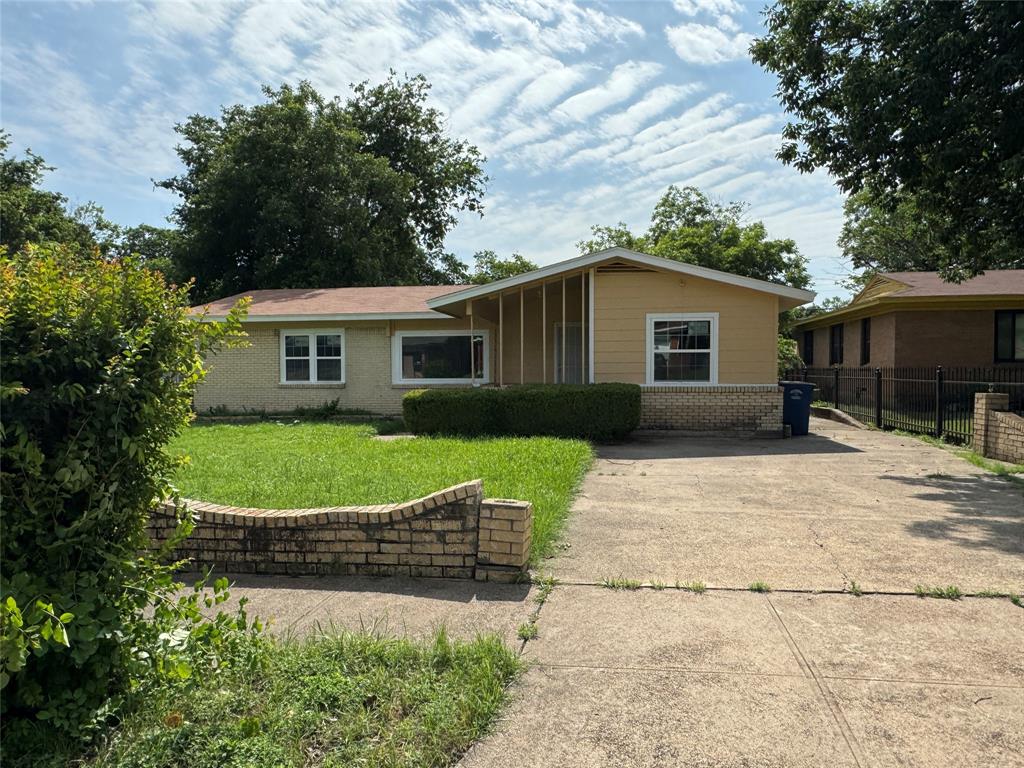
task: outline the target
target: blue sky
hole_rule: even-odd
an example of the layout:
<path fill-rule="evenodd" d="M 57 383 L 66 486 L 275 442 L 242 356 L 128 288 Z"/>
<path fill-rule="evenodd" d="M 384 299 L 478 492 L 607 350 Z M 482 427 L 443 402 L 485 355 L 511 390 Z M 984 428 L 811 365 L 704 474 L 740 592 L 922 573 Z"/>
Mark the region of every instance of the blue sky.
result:
<path fill-rule="evenodd" d="M 835 241 L 841 226 L 843 197 L 823 172 L 802 176 L 774 159 L 785 118 L 774 96 L 775 81 L 747 58 L 747 45 L 761 30 L 761 3 L 715 0 L 585 3 L 509 0 L 481 4 L 468 2 L 227 3 L 207 2 L 119 3 L 4 2 L 0 12 L 2 39 L 2 123 L 19 149 L 29 146 L 58 168 L 47 183 L 76 202 L 95 201 L 119 224 L 165 224 L 176 198 L 151 183 L 178 172 L 173 125 L 193 113 L 216 114 L 221 105 L 260 101 L 259 86 L 308 79 L 325 94 L 346 96 L 351 82 L 381 80 L 391 68 L 410 74 L 423 72 L 433 85 L 432 102 L 448 115 L 450 131 L 477 144 L 486 155 L 489 183 L 484 217 L 466 216 L 448 239 L 448 248 L 464 259 L 486 247 L 506 256 L 515 250 L 542 264 L 573 256 L 592 225 L 625 221 L 637 231 L 645 229 L 653 205 L 669 184 L 694 184 L 722 200 L 747 200 L 751 218 L 764 220 L 772 237 L 792 237 L 808 258 L 820 296 L 835 295 L 844 270 Z"/>

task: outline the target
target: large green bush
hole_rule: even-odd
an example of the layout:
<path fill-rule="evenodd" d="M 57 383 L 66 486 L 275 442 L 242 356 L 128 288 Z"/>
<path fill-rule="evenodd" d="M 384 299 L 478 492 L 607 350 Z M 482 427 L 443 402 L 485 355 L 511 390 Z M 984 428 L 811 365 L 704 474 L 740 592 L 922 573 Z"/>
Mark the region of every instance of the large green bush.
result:
<path fill-rule="evenodd" d="M 533 385 L 505 388 L 442 389 L 414 390 L 403 397 L 403 415 L 407 426 L 413 433 L 436 435 L 442 434 L 472 436 L 491 435 L 552 436 L 582 438 L 601 441 L 622 439 L 639 425 L 641 394 L 638 385 L 607 383 L 590 385 Z"/>
<path fill-rule="evenodd" d="M 174 495 L 169 480 L 179 463 L 164 452 L 164 445 L 190 420 L 192 395 L 203 374 L 202 359 L 213 345 L 239 335 L 239 313 L 223 324 L 197 322 L 189 313 L 186 288 L 166 285 L 162 276 L 131 261 L 108 261 L 61 246 L 26 247 L 14 256 L 0 248 L 0 376 L 2 452 L 0 538 L 3 578 L 0 600 L 0 680 L 6 757 L 53 740 L 73 741 L 88 736 L 122 705 L 127 695 L 151 679 L 187 679 L 202 661 L 246 622 L 203 622 L 198 609 L 203 595 L 175 598 L 171 572 L 148 555 L 145 524 L 155 500 Z"/>

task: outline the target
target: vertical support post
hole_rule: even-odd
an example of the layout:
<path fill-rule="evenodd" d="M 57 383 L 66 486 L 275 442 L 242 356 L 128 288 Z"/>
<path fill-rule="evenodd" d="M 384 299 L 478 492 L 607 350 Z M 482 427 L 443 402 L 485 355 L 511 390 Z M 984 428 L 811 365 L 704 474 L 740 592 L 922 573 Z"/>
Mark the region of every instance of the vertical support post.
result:
<path fill-rule="evenodd" d="M 595 280 L 596 270 L 591 268 L 589 274 L 589 332 L 588 336 L 589 362 L 589 383 L 595 383 L 595 291 Z"/>
<path fill-rule="evenodd" d="M 467 308 L 469 317 L 470 343 L 471 384 L 471 386 L 475 386 L 476 382 L 476 357 L 475 352 L 476 348 L 475 343 L 473 310 L 473 300 L 469 299 Z"/>
<path fill-rule="evenodd" d="M 581 286 L 581 300 L 580 347 L 580 383 L 582 384 L 587 378 L 584 373 L 587 356 L 586 355 L 586 282 L 585 278 L 586 272 L 580 272 Z"/>
<path fill-rule="evenodd" d="M 876 367 L 874 371 L 874 387 L 875 409 L 875 426 L 880 429 L 884 428 L 883 421 L 883 413 L 882 398 L 883 394 L 882 381 L 882 375 L 881 368 Z"/>
<path fill-rule="evenodd" d="M 935 380 L 935 437 L 941 439 L 944 432 L 944 372 L 941 366 L 936 367 Z"/>
<path fill-rule="evenodd" d="M 520 371 L 520 384 L 525 384 L 525 366 L 524 343 L 524 288 L 520 286 L 519 294 L 520 314 L 520 334 L 519 343 L 520 359 L 519 363 Z"/>
<path fill-rule="evenodd" d="M 561 280 L 562 294 L 562 304 L 561 345 L 561 379 L 558 383 L 565 383 L 566 346 L 566 281 L 564 273 Z"/>
<path fill-rule="evenodd" d="M 839 390 L 840 384 L 840 371 L 838 366 L 833 367 L 833 404 L 836 410 L 840 409 L 840 394 Z"/>
<path fill-rule="evenodd" d="M 498 335 L 499 339 L 499 357 L 498 362 L 499 382 L 499 387 L 504 385 L 503 373 L 504 353 L 503 318 L 503 295 L 500 291 L 498 295 L 499 309 L 499 331 Z"/>
<path fill-rule="evenodd" d="M 801 367 L 801 380 L 806 383 L 808 375 L 806 366 Z"/>
<path fill-rule="evenodd" d="M 546 385 L 546 361 L 547 363 L 546 350 L 547 324 L 546 319 L 546 283 L 542 281 L 541 285 L 542 305 L 542 383 Z"/>

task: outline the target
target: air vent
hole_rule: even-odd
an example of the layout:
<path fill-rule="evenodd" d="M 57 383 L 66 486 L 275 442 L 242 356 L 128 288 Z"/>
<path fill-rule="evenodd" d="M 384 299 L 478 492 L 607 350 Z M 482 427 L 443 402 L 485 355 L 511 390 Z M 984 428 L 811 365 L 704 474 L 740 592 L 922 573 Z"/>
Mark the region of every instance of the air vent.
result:
<path fill-rule="evenodd" d="M 596 268 L 598 273 L 641 273 L 654 272 L 655 270 L 639 265 L 631 263 L 613 262 Z"/>

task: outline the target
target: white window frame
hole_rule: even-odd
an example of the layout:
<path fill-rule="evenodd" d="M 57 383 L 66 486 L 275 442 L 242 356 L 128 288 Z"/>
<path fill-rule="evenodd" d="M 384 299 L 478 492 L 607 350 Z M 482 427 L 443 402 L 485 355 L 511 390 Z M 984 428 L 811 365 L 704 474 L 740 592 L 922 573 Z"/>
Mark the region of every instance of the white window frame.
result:
<path fill-rule="evenodd" d="M 344 328 L 326 329 L 310 329 L 280 330 L 279 335 L 280 359 L 280 384 L 288 386 L 317 384 L 325 386 L 333 385 L 338 386 L 344 385 L 346 381 L 346 341 Z M 318 381 L 317 376 L 316 335 L 341 335 L 341 352 L 340 359 L 341 376 L 340 380 Z M 285 340 L 287 336 L 307 336 L 309 344 L 309 354 L 310 376 L 308 380 L 295 381 L 286 379 L 286 345 Z"/>
<path fill-rule="evenodd" d="M 646 315 L 646 385 L 651 386 L 671 386 L 682 387 L 691 386 L 696 387 L 718 385 L 718 355 L 719 339 L 718 335 L 719 313 L 712 313 L 651 313 Z M 710 321 L 710 352 L 709 381 L 654 381 L 654 324 L 660 321 Z M 691 352 L 706 352 L 706 350 L 694 350 Z M 679 354 L 688 354 L 684 350 Z"/>
<path fill-rule="evenodd" d="M 485 329 L 463 330 L 408 330 L 395 332 L 392 337 L 392 380 L 394 385 L 406 385 L 415 386 L 437 384 L 455 384 L 469 386 L 490 383 L 490 348 L 489 331 Z M 478 378 L 434 378 L 430 379 L 422 378 L 404 379 L 402 375 L 402 340 L 406 337 L 421 337 L 423 336 L 459 336 L 482 337 L 483 351 L 483 376 Z M 471 366 L 473 364 L 471 348 Z"/>

